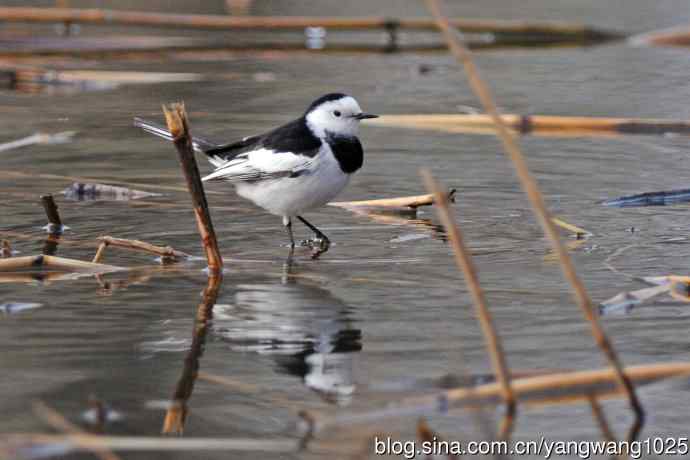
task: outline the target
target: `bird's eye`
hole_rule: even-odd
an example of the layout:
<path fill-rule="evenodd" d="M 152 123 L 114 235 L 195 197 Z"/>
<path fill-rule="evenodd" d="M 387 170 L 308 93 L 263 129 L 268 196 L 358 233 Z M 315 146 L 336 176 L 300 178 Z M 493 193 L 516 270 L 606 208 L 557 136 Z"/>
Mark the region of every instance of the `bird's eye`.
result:
<path fill-rule="evenodd" d="M 332 113 L 337 117 L 340 117 L 341 116 L 341 112 L 337 110 Z"/>

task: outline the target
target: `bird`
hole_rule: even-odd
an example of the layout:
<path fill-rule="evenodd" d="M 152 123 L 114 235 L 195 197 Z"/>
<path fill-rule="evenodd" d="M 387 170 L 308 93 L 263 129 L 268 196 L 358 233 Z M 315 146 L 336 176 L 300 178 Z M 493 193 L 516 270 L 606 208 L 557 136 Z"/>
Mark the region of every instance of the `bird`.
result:
<path fill-rule="evenodd" d="M 291 255 L 296 247 L 291 222 L 296 218 L 314 233 L 314 237 L 310 242 L 314 250 L 312 258 L 316 259 L 330 248 L 330 239 L 301 215 L 306 212 L 319 208 L 335 198 L 348 184 L 353 174 L 363 166 L 364 154 L 362 146 L 357 136 L 361 120 L 378 118 L 378 115 L 363 112 L 355 98 L 344 93 L 334 92 L 322 96 L 312 102 L 301 116 L 266 133 L 247 137 L 235 142 L 220 144 L 195 136 L 192 143 L 195 151 L 204 153 L 215 168 L 213 172 L 202 178 L 204 182 L 224 181 L 234 184 L 237 194 L 272 214 L 282 217 L 282 223 L 288 233 Z M 133 124 L 149 133 L 168 140 L 174 139 L 171 134 L 164 126 L 136 117 Z"/>

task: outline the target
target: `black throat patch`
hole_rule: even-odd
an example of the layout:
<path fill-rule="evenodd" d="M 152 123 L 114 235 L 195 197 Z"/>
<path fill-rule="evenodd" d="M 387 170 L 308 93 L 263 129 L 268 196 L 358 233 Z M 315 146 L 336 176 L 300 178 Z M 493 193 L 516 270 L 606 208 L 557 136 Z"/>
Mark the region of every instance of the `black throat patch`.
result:
<path fill-rule="evenodd" d="M 363 163 L 363 150 L 360 142 L 358 138 L 354 136 L 350 137 L 341 136 L 337 136 L 327 132 L 326 140 L 331 148 L 335 157 L 338 162 L 341 169 L 344 173 L 349 174 L 353 173 L 362 167 Z"/>

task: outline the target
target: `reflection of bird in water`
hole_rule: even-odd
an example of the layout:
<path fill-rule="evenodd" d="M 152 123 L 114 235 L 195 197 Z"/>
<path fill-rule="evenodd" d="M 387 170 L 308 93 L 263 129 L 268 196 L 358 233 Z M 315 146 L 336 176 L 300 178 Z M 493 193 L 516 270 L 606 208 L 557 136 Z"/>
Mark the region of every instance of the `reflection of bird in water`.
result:
<path fill-rule="evenodd" d="M 274 355 L 280 369 L 289 374 L 302 377 L 306 385 L 328 400 L 343 404 L 349 402 L 355 389 L 354 372 L 354 353 L 361 350 L 361 331 L 352 327 L 349 317 L 349 307 L 327 290 L 291 278 L 282 284 L 242 284 L 237 286 L 231 303 L 215 305 L 212 332 L 231 346 L 233 350 L 255 352 Z"/>

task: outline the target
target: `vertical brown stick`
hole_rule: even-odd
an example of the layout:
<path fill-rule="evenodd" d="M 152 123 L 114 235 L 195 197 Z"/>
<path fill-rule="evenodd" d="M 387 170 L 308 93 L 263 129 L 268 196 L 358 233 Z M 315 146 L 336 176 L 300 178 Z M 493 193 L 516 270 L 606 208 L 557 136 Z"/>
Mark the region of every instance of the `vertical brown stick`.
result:
<path fill-rule="evenodd" d="M 52 227 L 51 232 L 61 232 L 62 226 L 62 222 L 58 212 L 58 209 L 51 194 L 41 196 L 41 201 L 49 221 Z"/>
<path fill-rule="evenodd" d="M 457 268 L 463 272 L 465 281 L 474 301 L 475 311 L 483 333 L 490 356 L 494 372 L 501 387 L 502 396 L 506 404 L 506 413 L 504 417 L 500 432 L 501 437 L 507 439 L 512 431 L 516 410 L 516 400 L 510 384 L 510 375 L 501 342 L 494 325 L 493 320 L 488 308 L 486 298 L 481 288 L 476 270 L 470 253 L 465 244 L 461 231 L 454 218 L 450 209 L 448 195 L 445 191 L 432 176 L 428 170 L 423 170 L 422 174 L 427 188 L 434 196 L 434 201 L 454 252 Z"/>
<path fill-rule="evenodd" d="M 176 103 L 166 106 L 162 106 L 168 128 L 172 135 L 187 183 L 188 189 L 192 198 L 197 225 L 202 241 L 206 255 L 209 271 L 213 273 L 218 273 L 222 271 L 223 264 L 211 219 L 206 198 L 194 154 L 192 143 L 192 137 L 190 133 L 184 103 Z"/>
<path fill-rule="evenodd" d="M 575 271 L 574 265 L 562 243 L 545 204 L 543 197 L 534 178 L 529 171 L 525 158 L 513 136 L 502 120 L 490 91 L 479 75 L 471 54 L 456 31 L 441 12 L 438 0 L 425 0 L 451 52 L 464 67 L 470 85 L 494 123 L 495 128 L 507 154 L 511 160 L 524 190 L 537 217 L 558 258 L 564 275 L 572 287 L 576 301 L 580 307 L 584 316 L 589 323 L 592 335 L 597 344 L 602 350 L 616 374 L 618 382 L 627 395 L 635 419 L 628 433 L 628 440 L 636 440 L 644 423 L 644 411 L 636 394 L 634 386 L 624 373 L 622 365 L 616 352 L 600 324 L 596 315 L 587 290 Z"/>

